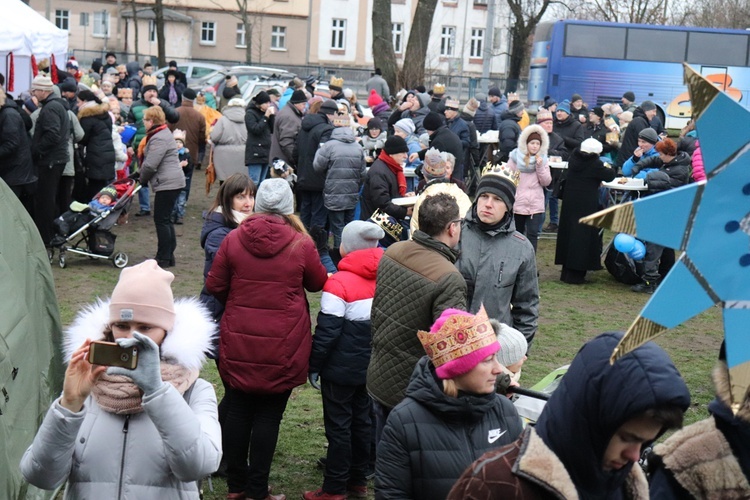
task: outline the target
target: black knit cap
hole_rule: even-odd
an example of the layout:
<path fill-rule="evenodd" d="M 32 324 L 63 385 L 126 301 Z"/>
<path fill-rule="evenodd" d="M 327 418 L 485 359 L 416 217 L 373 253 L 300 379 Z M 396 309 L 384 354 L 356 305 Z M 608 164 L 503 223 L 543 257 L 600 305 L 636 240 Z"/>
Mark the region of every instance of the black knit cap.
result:
<path fill-rule="evenodd" d="M 262 104 L 270 102 L 270 97 L 267 92 L 263 91 L 261 91 L 253 97 L 253 101 L 258 105 L 262 105 Z"/>
<path fill-rule="evenodd" d="M 423 125 L 424 129 L 430 131 L 434 131 L 444 124 L 443 119 L 439 113 L 432 111 L 426 115 L 423 121 Z"/>
<path fill-rule="evenodd" d="M 389 155 L 401 153 L 408 153 L 409 149 L 404 139 L 399 136 L 394 135 L 386 140 L 383 150 Z"/>
<path fill-rule="evenodd" d="M 307 102 L 307 97 L 304 91 L 300 90 L 295 90 L 292 95 L 289 101 L 293 104 L 299 104 Z"/>
<path fill-rule="evenodd" d="M 603 118 L 604 116 L 604 112 L 602 108 L 598 106 L 596 107 L 595 107 L 590 111 L 592 112 L 600 118 Z"/>
<path fill-rule="evenodd" d="M 183 99 L 186 100 L 194 101 L 196 99 L 197 95 L 195 91 L 195 90 L 188 88 L 183 91 L 182 96 Z"/>
<path fill-rule="evenodd" d="M 505 203 L 509 211 L 512 210 L 515 200 L 516 186 L 506 177 L 492 173 L 487 173 L 481 177 L 477 187 L 476 194 L 477 198 L 484 193 L 489 193 L 494 194 L 502 199 Z"/>

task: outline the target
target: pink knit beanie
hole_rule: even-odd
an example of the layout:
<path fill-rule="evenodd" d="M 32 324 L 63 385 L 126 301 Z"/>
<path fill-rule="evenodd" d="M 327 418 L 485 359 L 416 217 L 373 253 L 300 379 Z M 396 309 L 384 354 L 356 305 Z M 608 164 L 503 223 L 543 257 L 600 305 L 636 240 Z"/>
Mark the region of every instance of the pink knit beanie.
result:
<path fill-rule="evenodd" d="M 430 332 L 418 331 L 418 336 L 426 352 L 436 369 L 436 373 L 440 379 L 451 379 L 469 372 L 484 359 L 500 351 L 500 345 L 483 306 L 475 315 L 456 309 L 446 309 L 432 326 Z"/>
<path fill-rule="evenodd" d="M 110 324 L 120 321 L 136 321 L 162 328 L 167 331 L 172 329 L 175 321 L 174 302 L 171 284 L 174 279 L 174 275 L 158 266 L 155 260 L 147 260 L 140 264 L 123 269 L 118 282 L 112 293 L 110 304 Z"/>

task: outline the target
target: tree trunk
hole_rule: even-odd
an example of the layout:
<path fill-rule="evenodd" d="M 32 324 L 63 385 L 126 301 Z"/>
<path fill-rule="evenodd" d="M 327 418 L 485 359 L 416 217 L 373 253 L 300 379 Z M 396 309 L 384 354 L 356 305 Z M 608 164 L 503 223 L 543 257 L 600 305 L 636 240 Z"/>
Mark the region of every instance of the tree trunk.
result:
<path fill-rule="evenodd" d="M 135 60 L 138 61 L 139 57 L 139 36 L 138 25 L 137 10 L 136 1 L 132 0 L 131 5 L 132 6 L 133 20 L 134 46 Z"/>
<path fill-rule="evenodd" d="M 253 57 L 252 56 L 252 50 L 253 42 L 252 38 L 253 34 L 253 26 L 250 22 L 246 10 L 243 16 L 243 20 L 245 32 L 245 56 L 246 64 L 251 65 Z"/>
<path fill-rule="evenodd" d="M 393 44 L 392 33 L 391 4 L 391 0 L 374 0 L 372 16 L 373 38 L 373 44 L 372 49 L 374 62 L 374 66 L 381 69 L 383 77 L 394 95 L 398 89 L 398 71 Z M 381 96 L 386 100 L 389 96 Z"/>
<path fill-rule="evenodd" d="M 506 89 L 509 92 L 517 90 L 521 73 L 524 68 L 524 64 L 529 58 L 531 46 L 531 37 L 540 21 L 551 3 L 555 2 L 555 0 L 543 0 L 537 12 L 533 12 L 524 0 L 506 0 L 515 19 L 511 28 L 511 39 L 512 45 L 510 53 L 510 63 L 508 73 Z"/>
<path fill-rule="evenodd" d="M 163 0 L 155 0 L 154 8 L 157 40 L 158 52 L 158 67 L 163 67 L 167 65 L 166 58 L 164 27 Z"/>
<path fill-rule="evenodd" d="M 408 89 L 412 89 L 417 86 L 425 84 L 425 64 L 427 51 L 432 23 L 437 4 L 437 0 L 418 0 L 418 2 L 406 49 L 403 65 L 398 79 L 400 86 Z M 388 28 L 390 32 L 390 24 Z"/>

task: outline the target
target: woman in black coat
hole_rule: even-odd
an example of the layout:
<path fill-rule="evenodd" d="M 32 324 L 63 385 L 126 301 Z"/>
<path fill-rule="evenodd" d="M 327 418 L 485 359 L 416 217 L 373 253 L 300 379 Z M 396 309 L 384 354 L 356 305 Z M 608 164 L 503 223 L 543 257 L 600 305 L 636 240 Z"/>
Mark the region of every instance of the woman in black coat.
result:
<path fill-rule="evenodd" d="M 598 194 L 601 183 L 612 181 L 616 176 L 615 170 L 604 165 L 599 158 L 602 151 L 602 144 L 594 138 L 584 140 L 579 149 L 574 151 L 569 160 L 566 178 L 562 195 L 563 204 L 561 210 L 556 249 L 555 264 L 562 265 L 561 281 L 571 284 L 583 284 L 587 270 L 601 270 L 601 241 L 598 228 L 579 223 L 579 218 L 595 213 L 598 209 Z"/>
<path fill-rule="evenodd" d="M 109 113 L 109 102 L 102 102 L 92 91 L 84 90 L 78 93 L 78 118 L 85 135 L 79 144 L 84 148 L 83 157 L 83 162 L 87 184 L 85 191 L 87 198 L 91 199 L 104 187 L 115 179 L 115 153 L 112 135 L 112 119 Z"/>
<path fill-rule="evenodd" d="M 186 88 L 186 86 L 178 78 L 177 70 L 169 70 L 166 74 L 166 80 L 163 86 L 159 92 L 159 97 L 168 102 L 174 108 L 181 106 L 182 95 Z"/>

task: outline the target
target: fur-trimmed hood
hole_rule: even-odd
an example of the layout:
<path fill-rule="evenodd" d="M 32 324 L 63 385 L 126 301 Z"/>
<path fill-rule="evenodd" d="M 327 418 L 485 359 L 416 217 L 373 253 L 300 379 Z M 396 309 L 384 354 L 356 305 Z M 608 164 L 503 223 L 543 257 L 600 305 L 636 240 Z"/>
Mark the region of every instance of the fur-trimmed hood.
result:
<path fill-rule="evenodd" d="M 103 114 L 108 114 L 110 107 L 109 102 L 103 102 L 100 104 L 83 108 L 79 110 L 78 115 L 79 120 L 91 116 L 97 116 Z"/>
<path fill-rule="evenodd" d="M 197 298 L 181 298 L 174 301 L 174 308 L 176 317 L 173 329 L 169 331 L 161 346 L 162 359 L 171 361 L 192 370 L 200 370 L 206 359 L 206 354 L 213 349 L 213 337 L 218 334 L 216 325 L 213 321 L 209 312 Z M 65 362 L 69 361 L 72 354 L 87 338 L 94 340 L 103 340 L 105 330 L 109 323 L 109 298 L 87 305 L 79 312 L 71 325 L 65 330 L 63 343 Z"/>
<path fill-rule="evenodd" d="M 731 397 L 731 387 L 729 377 L 729 372 L 727 364 L 723 361 L 719 361 L 713 371 L 713 380 L 716 392 L 716 397 L 728 408 L 732 408 Z M 739 419 L 750 424 L 750 391 L 747 391 L 745 397 L 735 415 Z"/>
<path fill-rule="evenodd" d="M 549 147 L 549 138 L 547 133 L 540 125 L 532 124 L 523 129 L 518 140 L 518 148 L 524 157 L 528 154 L 527 142 L 530 135 L 535 132 L 541 136 L 541 146 L 538 154 L 545 156 L 547 155 Z"/>

